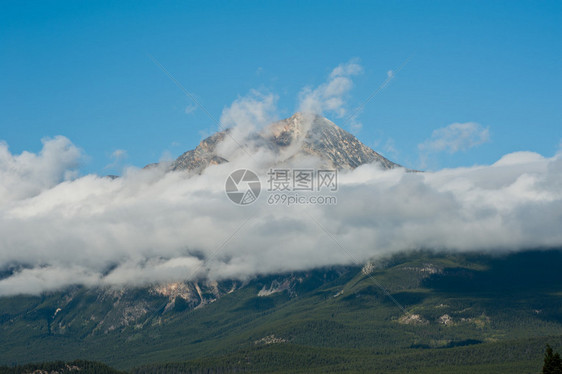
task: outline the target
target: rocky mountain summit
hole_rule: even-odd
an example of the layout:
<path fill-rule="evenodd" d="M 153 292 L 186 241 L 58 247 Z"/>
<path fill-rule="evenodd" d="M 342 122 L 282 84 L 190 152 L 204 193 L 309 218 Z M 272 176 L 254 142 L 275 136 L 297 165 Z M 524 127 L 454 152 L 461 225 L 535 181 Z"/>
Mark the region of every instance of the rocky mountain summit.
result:
<path fill-rule="evenodd" d="M 401 166 L 384 157 L 360 141 L 353 135 L 339 127 L 328 119 L 317 115 L 301 113 L 297 113 L 289 118 L 273 123 L 258 131 L 250 134 L 244 139 L 233 139 L 238 143 L 243 145 L 248 153 L 252 153 L 257 149 L 266 148 L 279 156 L 281 162 L 296 160 L 303 157 L 315 157 L 323 161 L 324 167 L 338 169 L 353 169 L 361 165 L 375 162 L 385 169 L 390 169 Z M 193 150 L 187 151 L 176 159 L 170 167 L 171 171 L 184 170 L 199 172 L 209 166 L 228 162 L 228 156 L 219 153 L 218 149 L 221 142 L 228 138 L 234 138 L 230 128 L 216 133 L 205 139 Z"/>

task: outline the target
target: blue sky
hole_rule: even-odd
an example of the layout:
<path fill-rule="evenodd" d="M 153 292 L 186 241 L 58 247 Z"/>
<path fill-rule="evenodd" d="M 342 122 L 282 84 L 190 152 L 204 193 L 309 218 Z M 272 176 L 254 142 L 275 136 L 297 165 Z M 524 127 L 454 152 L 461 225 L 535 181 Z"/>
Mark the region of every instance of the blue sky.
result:
<path fill-rule="evenodd" d="M 367 104 L 358 119 L 364 125 L 356 134 L 361 141 L 407 167 L 421 167 L 419 145 L 429 140 L 434 130 L 456 123 L 475 122 L 490 133 L 486 141 L 458 152 L 434 151 L 424 165 L 431 169 L 493 163 L 506 153 L 527 150 L 550 156 L 559 151 L 562 135 L 562 2 L 489 1 L 397 2 L 207 1 L 203 2 L 3 1 L 0 6 L 0 140 L 7 142 L 12 153 L 41 150 L 41 138 L 65 135 L 87 155 L 81 171 L 103 174 L 119 173 L 123 165 L 141 166 L 159 160 L 164 154 L 174 157 L 196 146 L 203 135 L 216 131 L 218 126 L 199 109 L 187 114 L 185 109 L 193 104 L 148 57 L 154 56 L 217 117 L 236 99 L 254 89 L 278 95 L 280 116 L 290 116 L 298 107 L 298 94 L 304 86 L 316 86 L 325 81 L 333 67 L 356 58 L 365 71 L 354 78 L 354 87 L 347 101 L 350 110 L 359 105 L 387 78 L 387 73 L 410 58 L 388 87 Z M 114 151 L 124 150 L 127 157 L 112 167 Z"/>

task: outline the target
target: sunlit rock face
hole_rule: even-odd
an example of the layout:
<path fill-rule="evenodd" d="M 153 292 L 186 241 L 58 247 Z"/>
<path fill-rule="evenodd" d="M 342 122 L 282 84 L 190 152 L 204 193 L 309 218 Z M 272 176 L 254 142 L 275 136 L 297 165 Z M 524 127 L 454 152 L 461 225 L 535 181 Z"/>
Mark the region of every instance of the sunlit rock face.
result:
<path fill-rule="evenodd" d="M 273 123 L 258 131 L 251 133 L 244 139 L 234 139 L 244 145 L 247 152 L 255 152 L 261 148 L 267 149 L 275 153 L 279 156 L 278 162 L 296 161 L 302 158 L 313 157 L 322 161 L 324 167 L 335 169 L 353 169 L 361 165 L 369 163 L 376 163 L 384 169 L 390 169 L 399 166 L 376 152 L 362 143 L 353 135 L 339 127 L 329 120 L 323 117 L 311 114 L 296 113 L 292 117 Z M 205 139 L 193 150 L 187 151 L 176 159 L 171 165 L 170 170 L 185 170 L 199 172 L 209 166 L 228 162 L 228 156 L 218 154 L 217 149 L 220 143 L 228 137 L 232 136 L 229 129 L 216 133 Z"/>

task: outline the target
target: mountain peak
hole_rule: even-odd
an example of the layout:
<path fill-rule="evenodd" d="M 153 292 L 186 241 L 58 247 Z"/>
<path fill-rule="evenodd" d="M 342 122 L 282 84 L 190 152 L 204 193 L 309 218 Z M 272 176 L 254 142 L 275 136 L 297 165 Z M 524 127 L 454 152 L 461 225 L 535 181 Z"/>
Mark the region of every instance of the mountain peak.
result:
<path fill-rule="evenodd" d="M 310 131 L 316 131 L 320 128 L 325 127 L 337 127 L 334 123 L 325 118 L 315 114 L 298 112 L 290 117 L 271 124 L 262 131 L 262 135 L 266 137 L 270 136 L 271 140 L 272 140 L 280 145 L 293 143 L 291 142 L 307 136 Z"/>
<path fill-rule="evenodd" d="M 258 132 L 252 133 L 246 140 L 253 142 L 257 148 L 265 147 L 279 155 L 280 162 L 293 161 L 306 156 L 319 158 L 327 168 L 342 169 L 353 169 L 361 165 L 374 162 L 387 170 L 399 166 L 376 152 L 359 141 L 355 136 L 339 127 L 331 121 L 321 116 L 310 113 L 297 112 L 290 117 L 270 124 Z M 171 166 L 171 170 L 186 170 L 199 172 L 211 165 L 228 162 L 227 156 L 217 154 L 217 147 L 229 133 L 230 129 L 215 133 L 202 141 L 196 148 L 181 155 Z"/>

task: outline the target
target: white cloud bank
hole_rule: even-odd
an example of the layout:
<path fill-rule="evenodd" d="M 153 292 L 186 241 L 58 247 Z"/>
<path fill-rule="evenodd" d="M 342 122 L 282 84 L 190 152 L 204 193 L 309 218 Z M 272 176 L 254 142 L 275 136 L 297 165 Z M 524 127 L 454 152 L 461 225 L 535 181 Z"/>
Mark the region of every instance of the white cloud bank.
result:
<path fill-rule="evenodd" d="M 494 165 L 445 170 L 432 173 L 407 173 L 403 170 L 382 171 L 375 165 L 366 165 L 340 175 L 336 206 L 270 206 L 266 202 L 267 191 L 252 206 L 238 207 L 225 197 L 224 184 L 229 172 L 244 166 L 260 172 L 265 186 L 267 164 L 243 157 L 232 163 L 210 167 L 202 175 L 189 177 L 183 173 L 165 173 L 162 169 L 138 170 L 130 169 L 124 177 L 114 180 L 91 175 L 53 185 L 43 182 L 60 178 L 61 171 L 58 166 L 68 149 L 57 147 L 59 154 L 42 153 L 28 156 L 52 172 L 48 177 L 42 168 L 31 168 L 26 180 L 38 181 L 36 187 L 16 193 L 4 186 L 18 186 L 23 177 L 16 173 L 5 178 L 0 209 L 0 269 L 12 269 L 12 274 L 0 281 L 0 295 L 49 291 L 73 284 L 98 285 L 145 284 L 205 276 L 216 279 L 252 277 L 257 274 L 297 270 L 326 265 L 351 263 L 355 259 L 362 261 L 374 256 L 408 249 L 429 248 L 465 251 L 479 250 L 494 251 L 562 246 L 562 157 L 545 158 L 537 154 L 525 152 L 506 155 Z M 315 220 L 337 237 L 352 255 L 343 250 L 316 224 Z M 45 141 L 45 148 L 51 149 L 59 139 Z M 237 234 L 225 245 L 220 245 L 238 230 Z"/>
<path fill-rule="evenodd" d="M 339 175 L 337 205 L 273 206 L 266 204 L 267 191 L 252 205 L 240 207 L 229 201 L 223 188 L 227 177 L 235 169 L 248 168 L 257 172 L 266 186 L 266 170 L 276 162 L 276 155 L 263 149 L 251 157 L 244 152 L 231 150 L 231 162 L 207 168 L 202 174 L 193 176 L 180 172 L 165 173 L 164 168 L 128 169 L 122 178 L 112 179 L 91 175 L 71 179 L 72 171 L 81 158 L 80 151 L 64 137 L 44 141 L 43 151 L 37 153 L 11 154 L 5 144 L 0 145 L 0 275 L 0 295 L 33 294 L 60 289 L 70 285 L 141 285 L 200 277 L 245 279 L 260 274 L 301 270 L 328 265 L 352 263 L 399 251 L 420 248 L 457 251 L 501 251 L 562 246 L 562 153 L 548 159 L 536 153 L 520 152 L 507 155 L 492 165 L 443 170 L 431 173 L 408 173 L 401 169 L 383 171 L 375 165 L 366 165 Z M 250 98 L 240 99 L 223 113 L 222 121 L 236 127 L 235 134 L 239 140 L 252 128 L 258 128 L 275 113 L 275 96 L 261 96 L 254 93 Z M 335 69 L 329 81 L 356 70 L 348 66 Z M 321 102 L 314 111 L 340 107 Z M 332 95 L 314 95 L 317 100 L 332 100 Z M 346 250 L 341 248 L 324 230 L 328 230 Z"/>
<path fill-rule="evenodd" d="M 42 190 L 53 187 L 63 180 L 72 178 L 75 174 L 75 170 L 81 159 L 81 151 L 66 138 L 62 136 L 58 136 L 52 139 L 46 138 L 42 140 L 43 147 L 39 154 L 30 153 L 26 151 L 18 155 L 13 155 L 5 142 L 0 141 L 0 204 L 38 194 Z"/>

